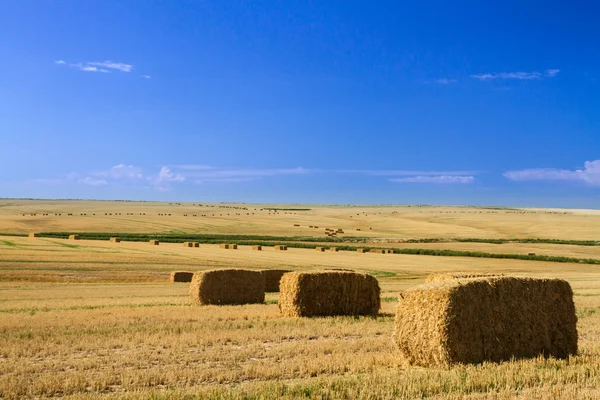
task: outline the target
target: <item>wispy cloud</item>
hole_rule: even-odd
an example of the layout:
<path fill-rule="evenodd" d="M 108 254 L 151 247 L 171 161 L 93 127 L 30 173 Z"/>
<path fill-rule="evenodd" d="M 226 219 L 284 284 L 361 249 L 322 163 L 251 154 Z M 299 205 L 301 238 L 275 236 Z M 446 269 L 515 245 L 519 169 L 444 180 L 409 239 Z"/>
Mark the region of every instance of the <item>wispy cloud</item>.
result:
<path fill-rule="evenodd" d="M 435 80 L 435 83 L 443 85 L 448 85 L 454 83 L 458 82 L 457 81 L 456 79 L 442 78 Z"/>
<path fill-rule="evenodd" d="M 101 186 L 109 184 L 106 180 L 102 179 L 97 179 L 89 176 L 79 180 L 79 184 L 80 183 L 93 186 Z"/>
<path fill-rule="evenodd" d="M 499 79 L 504 80 L 508 79 L 525 80 L 538 80 L 544 77 L 554 77 L 561 71 L 558 69 L 549 69 L 542 73 L 537 71 L 529 72 L 512 72 L 490 73 L 477 74 L 469 75 L 473 78 L 482 81 L 489 81 Z"/>
<path fill-rule="evenodd" d="M 506 171 L 503 175 L 507 178 L 514 181 L 567 181 L 582 182 L 592 186 L 600 186 L 600 160 L 586 161 L 583 168 L 570 170 L 568 169 L 543 168 L 519 170 L 515 171 Z"/>
<path fill-rule="evenodd" d="M 55 61 L 55 64 L 65 66 L 86 72 L 94 72 L 109 73 L 113 71 L 130 72 L 134 69 L 133 65 L 124 63 L 119 63 L 110 61 L 98 62 L 95 61 L 91 62 L 87 62 L 71 63 L 61 60 L 63 59 Z M 144 75 L 144 77 L 149 77 L 149 75 Z"/>
<path fill-rule="evenodd" d="M 142 75 L 143 78 L 148 79 L 150 79 L 153 78 L 149 75 Z"/>
<path fill-rule="evenodd" d="M 397 183 L 417 183 L 440 184 L 466 184 L 473 183 L 476 178 L 473 176 L 467 176 L 445 175 L 441 175 L 437 176 L 414 176 L 402 178 L 390 178 L 389 181 Z"/>

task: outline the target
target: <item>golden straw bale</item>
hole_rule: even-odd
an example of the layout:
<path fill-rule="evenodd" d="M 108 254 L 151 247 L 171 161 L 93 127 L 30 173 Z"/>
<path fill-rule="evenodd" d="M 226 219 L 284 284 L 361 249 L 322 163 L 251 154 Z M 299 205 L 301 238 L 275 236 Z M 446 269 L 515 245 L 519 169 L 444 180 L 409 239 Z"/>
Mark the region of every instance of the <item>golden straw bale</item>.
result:
<path fill-rule="evenodd" d="M 73 235 L 69 235 L 69 240 L 78 240 L 80 239 L 79 235 L 71 234 Z"/>
<path fill-rule="evenodd" d="M 265 283 L 263 275 L 260 271 L 256 271 L 239 269 L 223 269 L 219 270 L 213 270 L 203 271 L 195 273 L 190 286 L 190 295 L 193 302 L 201 305 L 216 304 L 214 305 L 237 304 L 263 303 L 265 294 Z"/>
<path fill-rule="evenodd" d="M 266 269 L 260 271 L 263 275 L 264 280 L 265 284 L 265 292 L 278 292 L 280 291 L 279 287 L 282 276 L 286 273 L 291 272 L 290 270 L 270 269 Z"/>
<path fill-rule="evenodd" d="M 366 253 L 366 249 L 362 248 L 358 248 L 357 251 L 359 253 Z"/>
<path fill-rule="evenodd" d="M 121 242 L 120 241 L 120 238 L 118 237 L 111 237 L 110 240 L 110 242 L 117 243 Z"/>
<path fill-rule="evenodd" d="M 160 244 L 159 240 L 153 239 L 148 241 L 150 242 L 149 243 L 152 245 L 158 245 Z"/>
<path fill-rule="evenodd" d="M 229 249 L 229 244 L 220 244 L 219 247 L 223 249 Z"/>
<path fill-rule="evenodd" d="M 40 237 L 40 234 L 38 233 L 29 233 L 28 237 L 31 238 L 35 238 Z"/>
<path fill-rule="evenodd" d="M 282 251 L 286 251 L 287 250 L 287 246 L 283 245 L 275 245 L 274 248 L 276 250 Z"/>
<path fill-rule="evenodd" d="M 184 242 L 183 245 L 185 247 L 192 247 L 194 246 L 193 242 Z"/>
<path fill-rule="evenodd" d="M 386 250 L 382 249 L 371 249 L 370 251 L 371 253 L 384 254 L 386 253 Z"/>
<path fill-rule="evenodd" d="M 331 247 L 329 250 L 332 252 L 339 252 L 339 249 L 336 247 Z"/>
<path fill-rule="evenodd" d="M 279 306 L 282 316 L 289 317 L 329 316 L 338 315 L 374 315 L 378 313 L 380 306 L 380 290 L 377 279 L 370 275 L 352 272 L 338 271 L 317 271 L 315 272 L 291 272 L 283 275 L 280 284 Z"/>
<path fill-rule="evenodd" d="M 324 252 L 325 250 L 325 248 L 323 247 L 317 247 L 314 249 L 318 252 Z"/>
<path fill-rule="evenodd" d="M 192 272 L 178 271 L 174 271 L 172 272 L 171 272 L 169 281 L 173 283 L 178 282 L 191 282 L 194 274 Z"/>
<path fill-rule="evenodd" d="M 262 246 L 260 245 L 256 245 L 252 246 L 252 249 L 255 250 L 260 251 L 262 250 Z"/>
<path fill-rule="evenodd" d="M 229 244 L 229 249 L 238 249 L 238 248 L 237 244 Z"/>
<path fill-rule="evenodd" d="M 200 247 L 200 243 L 198 242 L 193 242 L 193 247 L 198 248 Z"/>
<path fill-rule="evenodd" d="M 408 290 L 401 294 L 396 314 L 394 339 L 404 357 L 413 364 L 424 365 L 446 366 L 457 363 L 479 363 L 485 361 L 497 362 L 517 358 L 536 357 L 540 355 L 564 358 L 577 353 L 577 342 L 576 317 L 572 291 L 568 282 L 560 279 L 543 279 L 524 277 L 499 276 L 467 279 L 452 279 L 424 284 Z"/>

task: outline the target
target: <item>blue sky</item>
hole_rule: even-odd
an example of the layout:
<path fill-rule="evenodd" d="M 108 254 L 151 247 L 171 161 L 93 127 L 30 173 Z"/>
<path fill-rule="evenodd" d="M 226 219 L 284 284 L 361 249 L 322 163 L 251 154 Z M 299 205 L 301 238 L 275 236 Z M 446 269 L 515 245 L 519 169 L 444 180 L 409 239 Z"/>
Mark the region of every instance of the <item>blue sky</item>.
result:
<path fill-rule="evenodd" d="M 505 1 L 494 4 L 456 1 L 391 2 L 325 1 L 58 1 L 4 0 L 0 6 L 0 197 L 74 198 L 302 203 L 397 203 L 498 205 L 599 208 L 600 192 L 600 26 L 597 22 L 600 6 L 590 2 L 553 2 Z"/>

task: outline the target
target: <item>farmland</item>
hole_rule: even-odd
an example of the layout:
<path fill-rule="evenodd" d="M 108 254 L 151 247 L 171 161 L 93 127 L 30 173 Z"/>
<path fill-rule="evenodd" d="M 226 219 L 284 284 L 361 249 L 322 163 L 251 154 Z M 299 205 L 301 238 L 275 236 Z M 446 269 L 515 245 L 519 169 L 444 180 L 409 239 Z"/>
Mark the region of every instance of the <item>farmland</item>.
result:
<path fill-rule="evenodd" d="M 358 253 L 351 251 L 317 253 L 313 248 L 289 247 L 287 251 L 274 251 L 271 243 L 437 250 L 562 257 L 600 261 L 600 213 L 593 210 L 511 209 L 456 207 L 265 205 L 122 202 L 1 200 L 0 205 L 0 397 L 131 398 L 368 398 L 579 398 L 598 398 L 600 381 L 600 266 L 590 263 L 480 257 Z M 439 368 L 411 367 L 399 357 L 392 341 L 393 315 L 399 292 L 423 282 L 430 272 L 492 272 L 565 278 L 573 285 L 577 310 L 580 353 L 568 360 L 540 359 Z M 265 304 L 237 306 L 195 306 L 190 303 L 187 284 L 166 282 L 172 270 L 196 271 L 224 267 L 259 269 L 319 270 L 325 268 L 347 268 L 375 275 L 381 284 L 382 309 L 377 317 L 281 318 L 275 293 L 267 293 Z M 102 234 L 120 236 L 151 235 L 174 239 L 152 247 L 146 240 L 111 243 Z M 199 248 L 185 248 L 181 243 L 194 235 L 205 235 Z M 81 233 L 83 240 L 69 240 L 56 233 Z M 217 243 L 240 243 L 237 250 L 220 249 Z M 325 235 L 324 228 L 342 229 L 344 233 L 331 237 Z M 260 251 L 252 250 L 253 243 L 269 243 Z M 23 236 L 30 232 L 43 233 L 38 239 Z"/>

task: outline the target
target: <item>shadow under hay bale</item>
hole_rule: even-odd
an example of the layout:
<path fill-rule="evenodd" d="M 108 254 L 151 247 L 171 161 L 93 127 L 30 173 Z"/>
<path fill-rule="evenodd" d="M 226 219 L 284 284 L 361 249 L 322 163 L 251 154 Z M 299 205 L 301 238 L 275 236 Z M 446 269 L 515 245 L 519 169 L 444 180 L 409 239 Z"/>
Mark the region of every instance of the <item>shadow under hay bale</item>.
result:
<path fill-rule="evenodd" d="M 171 272 L 169 281 L 173 283 L 180 282 L 191 282 L 193 277 L 194 273 L 190 272 L 180 271 L 175 271 Z"/>
<path fill-rule="evenodd" d="M 149 240 L 149 244 L 154 245 L 158 245 L 160 244 L 159 240 L 158 240 L 152 239 L 154 240 Z"/>
<path fill-rule="evenodd" d="M 257 271 L 238 269 L 223 269 L 221 270 L 214 270 L 202 271 L 195 273 L 190 285 L 190 297 L 194 303 L 204 305 L 233 305 L 259 303 L 264 303 L 265 290 L 265 284 L 263 276 L 261 272 Z"/>
<path fill-rule="evenodd" d="M 408 290 L 401 294 L 396 316 L 394 339 L 404 357 L 413 364 L 428 366 L 446 366 L 458 363 L 479 363 L 485 361 L 499 362 L 516 358 L 536 357 L 540 355 L 564 358 L 577 353 L 577 342 L 576 317 L 572 291 L 568 282 L 558 279 L 540 279 L 521 277 L 500 276 L 465 279 L 451 279 L 429 283 Z"/>
<path fill-rule="evenodd" d="M 337 271 L 319 271 L 315 272 L 293 272 L 284 274 L 280 282 L 279 306 L 282 316 L 291 317 L 332 316 L 339 315 L 376 315 L 380 307 L 380 290 L 377 279 L 370 275 L 351 272 Z"/>
<path fill-rule="evenodd" d="M 265 292 L 280 292 L 280 281 L 282 277 L 285 273 L 292 272 L 289 270 L 280 270 L 260 270 L 263 276 L 265 288 Z"/>
<path fill-rule="evenodd" d="M 116 237 L 111 237 L 109 240 L 109 241 L 114 243 L 118 243 L 120 242 L 120 238 Z"/>

